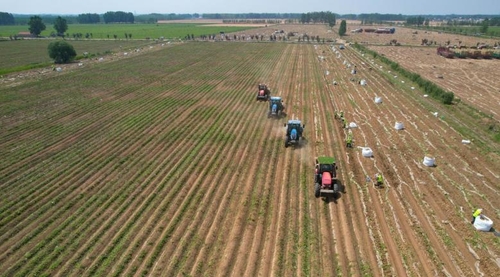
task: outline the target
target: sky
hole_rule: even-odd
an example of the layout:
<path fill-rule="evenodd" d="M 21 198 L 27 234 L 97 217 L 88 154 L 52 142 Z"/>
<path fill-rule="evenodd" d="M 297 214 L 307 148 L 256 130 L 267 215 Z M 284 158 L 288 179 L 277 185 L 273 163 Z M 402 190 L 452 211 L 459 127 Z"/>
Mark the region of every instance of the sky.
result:
<path fill-rule="evenodd" d="M 299 13 L 329 11 L 339 14 L 380 13 L 385 14 L 420 15 L 434 14 L 438 15 L 453 14 L 477 14 L 500 15 L 500 0 L 342 0 L 234 0 L 101 0 L 51 0 L 47 1 L 33 0 L 0 0 L 0 11 L 15 14 L 70 14 L 93 13 L 103 14 L 108 11 L 118 11 L 131 12 L 136 15 L 154 13 L 198 14 L 209 13 Z"/>

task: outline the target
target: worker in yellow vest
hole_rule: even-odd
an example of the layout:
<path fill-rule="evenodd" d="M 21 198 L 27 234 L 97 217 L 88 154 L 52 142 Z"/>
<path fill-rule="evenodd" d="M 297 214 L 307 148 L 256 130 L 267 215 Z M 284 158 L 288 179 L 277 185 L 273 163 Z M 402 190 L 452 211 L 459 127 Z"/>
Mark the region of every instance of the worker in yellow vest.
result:
<path fill-rule="evenodd" d="M 346 141 L 346 146 L 347 148 L 351 148 L 352 146 L 352 140 L 353 140 L 351 135 L 348 135 Z"/>
<path fill-rule="evenodd" d="M 471 223 L 472 224 L 474 224 L 476 218 L 481 215 L 482 211 L 482 209 L 478 209 L 473 213 L 473 217 Z"/>
<path fill-rule="evenodd" d="M 379 187 L 383 185 L 383 178 L 381 174 L 379 173 L 377 173 L 376 176 L 376 186 L 378 186 Z"/>

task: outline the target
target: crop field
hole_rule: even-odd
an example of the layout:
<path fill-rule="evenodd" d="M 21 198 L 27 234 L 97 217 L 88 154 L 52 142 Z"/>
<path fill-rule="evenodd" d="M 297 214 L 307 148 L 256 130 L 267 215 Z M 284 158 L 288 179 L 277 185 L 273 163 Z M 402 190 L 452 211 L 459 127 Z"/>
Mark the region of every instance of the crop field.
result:
<path fill-rule="evenodd" d="M 436 27 L 426 28 L 431 30 L 438 31 L 443 31 L 457 33 L 472 35 L 477 35 L 475 34 L 481 33 L 481 27 L 479 26 L 440 26 Z M 481 35 L 482 37 L 493 36 L 499 37 L 500 35 L 500 26 L 489 26 L 486 33 L 487 34 Z"/>
<path fill-rule="evenodd" d="M 500 243 L 493 233 L 476 232 L 470 223 L 473 210 L 480 207 L 493 221 L 500 222 L 499 151 L 486 154 L 475 144 L 461 144 L 462 137 L 447 121 L 453 112 L 415 90 L 395 85 L 378 70 L 370 70 L 369 60 L 350 48 L 343 50 L 341 58 L 337 57 L 330 46 L 292 43 L 189 42 L 105 63 L 98 63 L 17 83 L 0 83 L 0 275 L 5 276 L 439 276 L 494 276 L 500 269 Z M 337 158 L 339 178 L 346 190 L 338 198 L 315 198 L 313 192 L 314 158 L 322 154 Z M 267 119 L 267 103 L 256 102 L 257 84 L 269 84 L 273 95 L 282 95 L 288 117 L 281 119 Z M 301 119 L 305 126 L 305 141 L 297 148 L 285 148 L 283 123 L 289 118 Z M 358 127 L 350 129 L 354 137 L 354 149 L 345 149 L 344 138 L 349 130 L 343 129 L 333 113 L 342 109 L 348 122 L 355 122 Z M 377 171 L 384 176 L 384 187 L 377 188 L 370 179 Z M 435 157 L 437 167 L 426 167 L 421 163 L 425 155 Z M 374 157 L 366 158 L 359 147 L 372 147 Z M 354 77 L 343 61 L 357 65 L 358 72 Z M 404 122 L 405 129 L 397 131 L 393 128 L 396 121 Z M 353 78 L 367 80 L 367 86 L 360 86 Z M 374 96 L 382 97 L 382 103 L 374 104 Z M 433 117 L 434 110 L 446 117 Z"/>
<path fill-rule="evenodd" d="M 369 48 L 374 50 L 392 60 L 397 62 L 402 66 L 434 82 L 446 90 L 454 92 L 461 100 L 472 105 L 493 118 L 500 123 L 500 85 L 498 81 L 500 78 L 500 61 L 493 59 L 447 59 L 437 55 L 435 47 L 427 47 L 423 48 L 419 47 L 403 47 L 373 46 Z"/>
<path fill-rule="evenodd" d="M 0 45 L 2 49 L 0 53 L 0 73 L 4 70 L 35 64 L 54 62 L 48 55 L 48 45 L 54 40 L 17 40 L 15 41 L 0 41 Z M 75 48 L 78 56 L 82 56 L 84 52 L 88 52 L 90 55 L 95 54 L 95 55 L 138 47 L 140 47 L 152 43 L 139 40 L 72 40 L 68 42 Z"/>
<path fill-rule="evenodd" d="M 396 39 L 402 46 L 421 46 L 423 38 L 436 43 L 436 47 L 440 45 L 444 45 L 449 41 L 451 45 L 461 45 L 471 47 L 484 43 L 492 46 L 496 43 L 500 43 L 500 38 L 480 37 L 446 33 L 441 33 L 440 31 L 432 30 L 419 30 L 401 27 L 395 27 L 397 31 L 393 34 L 359 33 L 351 33 L 351 31 L 360 28 L 378 28 L 378 26 L 369 26 L 354 24 L 347 25 L 347 34 L 344 38 L 349 41 L 364 44 L 371 44 L 388 45 L 391 39 Z M 379 26 L 383 28 L 387 26 Z"/>
<path fill-rule="evenodd" d="M 125 33 L 131 34 L 133 39 L 144 39 L 148 38 L 155 39 L 162 37 L 167 38 L 183 38 L 188 35 L 194 34 L 197 38 L 201 35 L 218 34 L 221 30 L 228 33 L 255 28 L 250 26 L 210 26 L 210 24 L 202 23 L 198 24 L 192 23 L 175 23 L 173 24 L 68 24 L 68 29 L 65 33 L 74 34 L 72 33 L 92 34 L 92 39 L 113 39 L 115 34 L 119 39 L 125 39 Z M 16 26 L 0 26 L 0 37 L 8 37 L 16 34 L 20 32 L 28 32 L 28 26 Z M 48 37 L 54 30 L 53 25 L 46 24 L 46 29 L 40 35 Z"/>

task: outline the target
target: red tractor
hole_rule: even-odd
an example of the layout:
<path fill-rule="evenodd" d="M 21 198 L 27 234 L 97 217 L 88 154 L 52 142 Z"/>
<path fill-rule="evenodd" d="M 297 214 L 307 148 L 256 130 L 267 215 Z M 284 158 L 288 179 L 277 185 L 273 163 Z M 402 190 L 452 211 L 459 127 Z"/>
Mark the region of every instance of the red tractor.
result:
<path fill-rule="evenodd" d="M 319 157 L 316 159 L 315 172 L 315 197 L 318 198 L 322 196 L 322 194 L 332 194 L 336 197 L 342 190 L 341 186 L 337 179 L 337 175 L 336 172 L 337 168 L 335 160 L 333 157 Z"/>
<path fill-rule="evenodd" d="M 258 93 L 256 99 L 258 101 L 268 101 L 269 98 L 271 93 L 267 85 L 263 84 L 259 84 L 258 87 Z"/>

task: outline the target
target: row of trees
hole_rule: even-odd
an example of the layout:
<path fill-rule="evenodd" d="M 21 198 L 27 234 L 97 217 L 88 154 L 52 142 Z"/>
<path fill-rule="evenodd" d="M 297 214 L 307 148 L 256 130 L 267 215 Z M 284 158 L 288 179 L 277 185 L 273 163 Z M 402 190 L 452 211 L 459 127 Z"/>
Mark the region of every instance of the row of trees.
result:
<path fill-rule="evenodd" d="M 496 16 L 494 17 L 484 17 L 480 19 L 469 18 L 467 19 L 456 18 L 450 19 L 446 21 L 446 25 L 451 26 L 479 26 L 485 24 L 488 26 L 500 26 L 500 17 Z"/>
<path fill-rule="evenodd" d="M 32 16 L 28 22 L 29 28 L 30 33 L 34 36 L 39 36 L 41 32 L 45 30 L 46 26 L 40 16 Z M 57 36 L 64 36 L 64 34 L 68 28 L 67 24 L 66 19 L 62 18 L 61 16 L 57 17 L 54 23 L 54 28 L 57 32 Z"/>
<path fill-rule="evenodd" d="M 417 16 L 415 17 L 411 17 L 407 18 L 406 23 L 407 25 L 420 26 L 422 25 L 429 26 L 429 19 L 427 19 L 422 16 Z"/>
<path fill-rule="evenodd" d="M 15 20 L 13 15 L 9 13 L 4 12 L 0 12 L 0 25 L 13 25 L 15 24 Z"/>
<path fill-rule="evenodd" d="M 494 18 L 474 19 L 469 19 L 465 20 L 459 19 L 451 19 L 447 21 L 446 26 L 479 26 L 479 33 L 487 34 L 489 26 L 500 26 L 500 17 L 492 17 Z M 409 17 L 406 21 L 406 25 L 417 26 L 417 27 L 424 26 L 429 26 L 429 19 L 422 16 L 417 16 L 413 17 Z"/>
<path fill-rule="evenodd" d="M 331 27 L 335 26 L 336 16 L 332 12 L 326 11 L 328 12 L 315 12 L 303 13 L 301 16 L 300 21 L 302 24 L 309 23 L 326 23 Z"/>
<path fill-rule="evenodd" d="M 381 23 L 387 23 L 397 21 L 405 21 L 409 24 L 414 25 L 418 24 L 423 25 L 426 19 L 438 20 L 453 25 L 479 25 L 485 18 L 489 20 L 489 26 L 500 26 L 500 18 L 498 14 L 488 15 L 436 15 L 416 16 L 411 16 L 399 14 L 387 14 L 371 13 L 369 14 L 332 14 L 338 18 L 340 17 L 347 20 L 361 20 L 364 24 Z M 200 14 L 196 13 L 190 14 L 177 14 L 173 13 L 167 14 L 152 13 L 132 16 L 134 17 L 134 22 L 155 23 L 159 20 L 195 19 L 199 18 L 212 19 L 280 19 L 292 22 L 307 19 L 308 14 L 313 17 L 325 12 L 303 14 L 297 13 L 250 13 L 232 14 L 234 13 L 221 14 L 217 13 L 213 14 Z M 87 13 L 76 16 L 69 15 L 63 16 L 69 24 L 77 23 L 84 24 L 90 24 L 103 22 L 103 15 L 95 13 Z M 22 25 L 27 24 L 31 15 L 16 14 L 15 16 L 6 12 L 0 12 L 0 25 L 11 25 L 15 24 Z M 53 24 L 57 17 L 53 15 L 41 15 L 43 21 L 48 24 Z M 309 22 L 314 21 L 314 18 L 310 18 Z M 126 13 L 129 18 L 132 13 Z M 123 22 L 121 21 L 111 21 L 114 22 Z"/>
<path fill-rule="evenodd" d="M 361 14 L 345 14 L 340 17 L 347 19 L 345 20 L 357 20 L 376 23 L 391 21 L 404 21 L 407 17 L 401 14 L 384 14 L 374 13 L 366 14 L 368 13 L 363 13 Z"/>
<path fill-rule="evenodd" d="M 86 13 L 84 14 L 79 14 L 77 18 L 78 23 L 83 24 L 92 24 L 99 23 L 100 21 L 100 17 L 98 14 L 94 13 Z"/>
<path fill-rule="evenodd" d="M 105 23 L 134 23 L 134 15 L 130 12 L 127 13 L 122 11 L 113 12 L 109 11 L 110 12 L 106 12 L 103 16 L 103 19 Z"/>
<path fill-rule="evenodd" d="M 251 13 L 233 14 L 229 14 L 231 13 L 225 14 L 216 13 L 214 14 L 202 14 L 203 19 L 289 19 L 293 18 L 298 19 L 302 16 L 301 15 L 300 13 Z M 193 14 L 193 18 L 197 18 L 201 17 L 197 14 Z M 194 16 L 197 15 L 199 16 Z"/>

